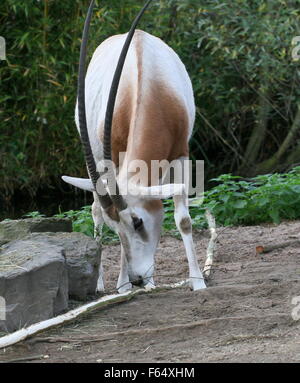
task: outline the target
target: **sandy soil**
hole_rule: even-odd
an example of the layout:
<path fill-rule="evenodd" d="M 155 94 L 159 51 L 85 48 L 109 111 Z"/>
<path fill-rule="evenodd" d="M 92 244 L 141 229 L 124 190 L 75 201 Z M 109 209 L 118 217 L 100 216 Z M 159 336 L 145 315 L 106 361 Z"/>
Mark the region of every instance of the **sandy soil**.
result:
<path fill-rule="evenodd" d="M 97 311 L 67 325 L 47 331 L 19 344 L 0 351 L 0 361 L 10 361 L 20 358 L 32 358 L 44 362 L 300 362 L 300 321 L 292 319 L 292 310 L 296 311 L 292 303 L 292 298 L 300 295 L 300 247 L 296 245 L 278 249 L 263 255 L 256 255 L 255 247 L 259 245 L 267 245 L 289 241 L 300 238 L 300 221 L 283 223 L 277 226 L 273 225 L 227 228 L 219 228 L 216 255 L 216 265 L 206 290 L 191 292 L 188 287 L 165 291 L 159 291 L 136 296 L 133 300 Z M 170 237 L 163 237 L 156 256 L 156 283 L 171 283 L 187 278 L 188 269 L 182 242 Z M 114 291 L 119 269 L 119 245 L 103 249 L 105 277 L 108 292 Z M 203 266 L 208 237 L 208 232 L 194 234 L 199 261 Z M 38 359 L 44 355 L 48 355 L 46 359 Z"/>

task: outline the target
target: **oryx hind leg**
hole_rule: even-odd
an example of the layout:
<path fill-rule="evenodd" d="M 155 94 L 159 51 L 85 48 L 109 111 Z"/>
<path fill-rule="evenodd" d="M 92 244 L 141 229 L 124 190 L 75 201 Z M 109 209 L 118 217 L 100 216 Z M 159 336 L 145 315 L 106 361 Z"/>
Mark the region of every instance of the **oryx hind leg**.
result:
<path fill-rule="evenodd" d="M 120 237 L 121 253 L 121 266 L 117 284 L 117 289 L 119 293 L 123 293 L 127 291 L 132 289 L 132 285 L 129 280 L 127 262 L 125 253 L 121 238 Z"/>
<path fill-rule="evenodd" d="M 103 271 L 101 255 L 101 242 L 102 230 L 104 222 L 101 211 L 100 202 L 99 203 L 98 197 L 94 192 L 94 201 L 92 205 L 92 215 L 94 223 L 94 237 L 96 241 L 97 245 L 100 249 L 100 257 L 99 270 L 99 274 L 97 283 L 96 292 L 104 292 Z"/>

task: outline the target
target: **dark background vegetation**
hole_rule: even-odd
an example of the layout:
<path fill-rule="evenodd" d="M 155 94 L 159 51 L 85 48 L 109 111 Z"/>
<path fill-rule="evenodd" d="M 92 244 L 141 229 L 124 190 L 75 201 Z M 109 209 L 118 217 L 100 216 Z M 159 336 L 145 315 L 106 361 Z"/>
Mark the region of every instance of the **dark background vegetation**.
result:
<path fill-rule="evenodd" d="M 247 177 L 277 171 L 287 171 L 300 162 L 300 61 L 292 59 L 292 38 L 300 34 L 300 1 L 224 0 L 155 0 L 141 21 L 140 28 L 161 38 L 177 52 L 185 64 L 193 82 L 197 111 L 196 123 L 190 147 L 192 159 L 205 159 L 206 180 L 223 173 L 232 173 Z M 0 61 L 0 194 L 2 210 L 25 198 L 27 202 L 36 199 L 36 195 L 51 197 L 59 206 L 63 195 L 73 202 L 76 192 L 61 182 L 60 175 L 65 174 L 84 177 L 86 172 L 79 139 L 74 122 L 74 108 L 76 93 L 77 69 L 81 34 L 89 0 L 0 0 L 0 36 L 5 37 L 7 45 L 7 61 Z M 128 31 L 131 23 L 144 1 L 135 0 L 97 0 L 90 33 L 89 54 L 108 36 Z"/>

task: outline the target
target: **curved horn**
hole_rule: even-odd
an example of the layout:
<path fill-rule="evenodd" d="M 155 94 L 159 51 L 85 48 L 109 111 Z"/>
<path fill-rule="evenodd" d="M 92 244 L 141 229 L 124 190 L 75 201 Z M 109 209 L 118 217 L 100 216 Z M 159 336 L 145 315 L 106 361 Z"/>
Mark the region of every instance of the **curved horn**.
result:
<path fill-rule="evenodd" d="M 109 95 L 105 118 L 104 131 L 104 159 L 112 162 L 111 149 L 111 134 L 113 114 L 118 87 L 126 56 L 133 36 L 137 25 L 144 12 L 147 8 L 152 0 L 148 0 L 137 16 L 132 25 L 126 39 L 120 55 L 113 79 Z M 115 185 L 115 194 L 111 192 L 111 198 L 114 204 L 119 211 L 126 209 L 127 205 L 119 191 L 118 185 L 115 176 L 113 168 L 109 165 L 108 168 L 107 175 L 109 180 L 112 180 Z"/>
<path fill-rule="evenodd" d="M 88 35 L 90 23 L 94 5 L 94 0 L 92 0 L 90 4 L 85 22 L 82 38 L 80 53 L 79 67 L 78 80 L 78 88 L 77 92 L 78 104 L 79 124 L 81 141 L 84 150 L 85 158 L 91 181 L 98 196 L 100 202 L 103 208 L 105 209 L 112 205 L 112 201 L 109 195 L 106 191 L 105 187 L 99 176 L 91 148 L 89 138 L 87 127 L 86 115 L 85 98 L 85 78 L 86 72 L 85 68 L 87 45 Z M 101 189 L 101 194 L 98 193 L 96 186 L 98 180 L 99 180 Z"/>

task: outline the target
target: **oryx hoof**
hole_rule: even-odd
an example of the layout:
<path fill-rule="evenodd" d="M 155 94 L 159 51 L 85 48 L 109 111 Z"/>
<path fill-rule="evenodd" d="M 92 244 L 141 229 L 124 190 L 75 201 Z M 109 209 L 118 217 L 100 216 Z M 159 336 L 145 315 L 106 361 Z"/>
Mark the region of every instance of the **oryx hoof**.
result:
<path fill-rule="evenodd" d="M 150 291 L 156 288 L 156 287 L 153 283 L 149 283 L 145 285 L 144 288 L 145 290 Z"/>
<path fill-rule="evenodd" d="M 125 285 L 118 288 L 117 286 L 117 290 L 120 295 L 121 294 L 132 290 L 132 286 L 133 287 L 131 283 L 126 283 Z"/>
<path fill-rule="evenodd" d="M 97 283 L 96 292 L 97 293 L 104 293 L 104 285 L 102 276 L 99 276 Z"/>
<path fill-rule="evenodd" d="M 204 289 L 206 288 L 206 285 L 203 277 L 195 278 L 194 277 L 189 279 L 189 283 L 190 289 L 194 291 Z"/>

